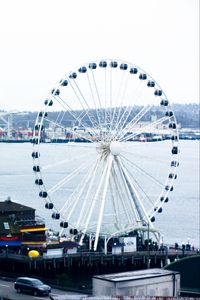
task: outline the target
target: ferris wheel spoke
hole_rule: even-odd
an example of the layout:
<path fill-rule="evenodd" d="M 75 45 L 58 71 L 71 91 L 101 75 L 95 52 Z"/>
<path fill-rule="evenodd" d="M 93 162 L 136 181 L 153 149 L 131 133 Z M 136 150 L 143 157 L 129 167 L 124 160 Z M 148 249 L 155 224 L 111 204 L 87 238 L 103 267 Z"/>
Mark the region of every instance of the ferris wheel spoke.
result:
<path fill-rule="evenodd" d="M 121 73 L 121 78 L 119 86 L 117 95 L 115 96 L 118 102 L 118 99 L 121 99 L 121 102 L 116 104 L 113 110 L 113 114 L 111 122 L 113 130 L 115 131 L 119 128 L 117 128 L 118 123 L 121 113 L 121 111 L 124 105 L 125 98 L 124 96 L 127 83 L 128 79 L 129 78 L 127 72 L 126 75 L 127 75 L 126 77 L 124 72 Z"/>
<path fill-rule="evenodd" d="M 90 109 L 90 108 L 80 88 L 79 89 L 79 85 L 75 82 L 77 81 L 71 80 L 69 80 L 69 83 L 76 97 L 76 100 L 77 98 L 79 104 L 83 111 L 89 111 Z M 92 125 L 94 126 L 93 122 L 90 120 Z"/>
<path fill-rule="evenodd" d="M 75 80 L 74 83 L 74 84 L 78 92 L 78 93 L 76 91 L 71 82 L 70 83 L 74 91 L 74 93 L 75 93 L 82 108 L 86 113 L 88 118 L 89 118 L 90 122 L 91 122 L 92 128 L 99 128 L 100 130 L 100 123 L 99 125 L 96 119 L 96 117 L 94 117 L 90 111 L 91 109 L 79 86 Z M 79 95 L 77 94 L 79 93 Z M 82 102 L 81 100 L 82 98 Z"/>
<path fill-rule="evenodd" d="M 45 119 L 46 123 L 47 121 L 50 125 L 54 125 L 64 130 L 66 130 L 66 127 L 59 122 L 57 121 L 52 120 L 47 117 Z"/>
<path fill-rule="evenodd" d="M 152 162 L 152 156 L 143 155 L 140 153 L 134 152 L 123 150 L 121 151 L 126 155 L 133 156 L 135 158 L 147 160 Z M 163 165 L 164 166 L 168 166 L 168 162 L 165 161 L 167 160 L 162 160 L 156 157 L 153 157 L 153 160 L 158 163 Z M 123 146 L 128 146 L 127 143 L 124 143 Z"/>
<path fill-rule="evenodd" d="M 83 164 L 73 172 L 68 175 L 61 180 L 55 185 L 50 189 L 48 190 L 48 194 L 51 195 L 54 193 L 68 182 L 70 181 L 76 176 L 83 170 L 87 167 L 88 163 L 85 163 Z"/>
<path fill-rule="evenodd" d="M 118 159 L 117 161 L 118 169 L 125 191 L 126 198 L 124 195 L 122 195 L 121 200 L 125 211 L 127 216 L 127 218 L 129 225 L 133 225 L 138 218 L 140 214 L 138 210 L 137 211 L 137 206 L 135 205 L 135 201 L 133 201 L 133 196 L 130 192 L 130 190 L 127 185 L 126 179 L 125 179 L 123 171 L 120 164 L 119 163 Z M 118 185 L 119 187 L 119 184 Z"/>
<path fill-rule="evenodd" d="M 61 106 L 62 107 L 67 111 L 68 111 L 71 116 L 72 116 L 74 120 L 76 120 L 79 125 L 79 126 L 83 126 L 83 128 L 87 128 L 87 124 L 83 122 L 83 120 L 87 115 L 88 117 L 88 115 L 87 111 L 83 110 L 83 112 L 81 112 L 79 116 L 73 112 L 72 108 L 68 105 L 66 101 L 59 96 L 54 96 L 54 100 L 55 98 L 59 103 Z M 92 134 L 96 135 L 96 132 L 92 129 L 94 128 L 94 124 L 91 125 L 93 126 L 89 129 L 94 133 Z"/>
<path fill-rule="evenodd" d="M 55 123 L 60 122 L 58 123 L 62 124 L 64 117 L 66 113 L 66 109 L 65 111 L 60 111 L 57 116 Z"/>
<path fill-rule="evenodd" d="M 113 67 L 110 67 L 109 76 L 109 81 L 108 79 L 109 85 L 109 105 L 107 109 L 108 120 L 107 124 L 109 133 L 109 137 L 111 137 L 112 130 L 112 126 L 113 110 L 113 84 L 114 86 L 113 79 Z M 112 63 L 113 62 L 110 62 L 110 66 Z"/>
<path fill-rule="evenodd" d="M 125 209 L 125 211 L 130 213 L 130 216 L 127 215 L 127 219 L 129 220 L 129 224 L 131 224 L 133 225 L 136 221 L 137 220 L 141 218 L 141 211 L 137 203 L 137 200 L 135 195 L 130 189 L 129 184 L 127 184 L 127 180 L 124 173 L 121 163 L 118 158 L 117 163 L 118 167 L 120 176 L 121 178 L 125 189 L 126 197 L 122 197 L 123 205 Z M 126 199 L 127 205 L 126 203 L 127 207 L 124 205 Z"/>
<path fill-rule="evenodd" d="M 142 118 L 152 107 L 152 105 L 148 105 L 148 106 L 145 107 L 145 106 L 141 109 L 133 119 L 127 124 L 126 123 L 126 127 L 120 131 L 119 130 L 118 138 L 121 142 L 123 139 L 123 137 L 125 137 L 127 133 L 131 131 L 138 122 L 139 124 L 139 122 Z"/>
<path fill-rule="evenodd" d="M 41 171 L 46 171 L 53 168 L 54 170 L 55 168 L 55 167 L 67 164 L 69 165 L 69 163 L 73 164 L 72 163 L 71 159 L 63 159 L 65 160 L 60 160 L 54 163 L 53 163 L 46 165 L 45 165 L 41 167 Z M 83 155 L 76 157 L 73 159 L 73 163 L 78 160 L 82 160 L 84 161 L 87 157 L 88 159 L 88 154 L 84 154 L 86 155 Z M 92 157 L 91 155 L 90 158 Z"/>
<path fill-rule="evenodd" d="M 141 95 L 137 95 L 139 90 L 140 90 L 143 85 L 140 81 L 139 83 L 136 87 L 133 93 L 134 97 L 134 105 L 133 105 L 131 100 L 131 105 L 125 105 L 125 103 L 121 102 L 121 106 L 120 108 L 124 107 L 123 113 L 121 113 L 121 110 L 119 116 L 121 117 L 119 118 L 118 118 L 116 126 L 117 132 L 117 138 L 119 137 L 124 128 L 127 123 L 128 118 L 130 117 L 133 110 L 137 103 L 140 103 L 140 99 L 142 98 L 142 93 L 139 94 Z M 122 98 L 123 99 L 127 98 L 125 96 L 126 89 L 124 89 L 124 92 Z M 129 73 L 128 79 L 129 79 L 132 75 Z M 135 87 L 135 84 L 132 86 Z M 128 80 L 126 82 L 127 83 Z"/>
<path fill-rule="evenodd" d="M 133 104 L 132 107 L 131 111 L 130 108 L 128 114 L 127 111 L 127 106 L 125 109 L 119 121 L 118 122 L 117 129 L 118 127 L 118 133 L 120 133 L 122 132 L 125 125 L 125 123 L 127 128 L 128 127 L 129 129 L 129 124 L 130 123 L 126 124 L 128 119 L 130 116 L 133 108 L 134 108 Z M 134 105 L 136 105 L 136 103 L 140 103 L 141 97 L 142 99 L 143 93 L 141 91 L 142 86 L 143 88 L 143 84 L 141 80 L 136 86 L 136 88 L 133 84 L 133 87 L 135 87 L 135 89 L 132 93 L 134 96 Z M 129 76 L 132 76 L 130 73 Z M 135 117 L 133 120 L 134 121 Z M 119 137 L 119 134 L 118 135 Z"/>
<path fill-rule="evenodd" d="M 134 175 L 130 172 L 130 168 L 128 169 L 127 167 L 127 173 L 128 171 L 130 178 L 131 176 L 133 183 L 134 181 L 138 188 L 142 193 L 148 201 L 149 203 L 149 207 L 151 206 L 153 211 L 158 204 L 159 206 L 161 195 L 162 197 L 162 193 L 161 193 L 156 202 L 151 199 L 145 191 L 141 184 L 136 178 L 139 176 L 132 176 Z M 145 177 L 145 179 L 141 181 L 141 180 L 139 181 L 143 182 L 143 181 L 147 182 L 147 178 L 149 179 L 154 183 L 154 187 L 161 187 L 162 189 L 167 185 L 166 182 L 163 184 L 159 181 L 153 176 L 138 166 L 134 164 L 133 165 L 134 167 L 138 168 Z M 132 165 L 132 162 L 128 160 L 124 157 L 123 158 L 123 159 Z M 149 210 L 148 215 L 152 215 Z M 167 197 L 167 194 L 166 193 L 165 198 Z"/>
<path fill-rule="evenodd" d="M 97 85 L 94 74 L 93 70 L 91 68 L 91 72 L 94 85 L 96 94 L 97 96 L 99 107 L 101 109 L 102 109 L 102 105 L 99 93 Z"/>
<path fill-rule="evenodd" d="M 78 108 L 75 108 L 75 110 L 62 98 L 59 95 L 55 97 L 54 95 L 54 98 L 58 100 L 59 98 L 60 102 L 60 105 L 68 109 L 70 114 L 73 116 L 76 121 L 78 121 L 79 127 L 81 124 L 84 128 L 87 127 L 87 124 L 84 124 L 83 119 L 87 116 L 91 124 L 91 130 L 97 126 L 96 120 L 91 116 L 90 112 L 90 108 L 86 100 L 78 86 L 74 81 L 75 88 L 74 85 L 73 87 L 72 81 L 69 80 L 69 83 L 72 90 L 78 102 L 82 109 L 82 111 L 79 116 L 81 116 L 82 117 L 77 117 L 77 115 L 73 112 Z M 78 96 L 78 94 L 76 90 L 78 90 L 79 94 Z M 81 100 L 82 98 L 82 102 Z M 85 107 L 84 105 L 85 103 Z"/>
<path fill-rule="evenodd" d="M 137 82 L 137 84 L 134 80 L 134 83 L 132 91 L 134 106 L 135 105 L 138 103 L 139 105 L 141 98 L 142 100 L 144 85 L 145 84 L 141 81 Z"/>
<path fill-rule="evenodd" d="M 115 132 L 116 130 L 115 139 L 118 139 L 118 135 L 119 137 L 121 133 L 124 128 L 126 123 L 132 112 L 134 108 L 133 106 L 126 106 L 124 109 L 123 114 L 122 112 L 121 116 L 116 125 Z"/>
<path fill-rule="evenodd" d="M 124 135 L 125 137 L 127 133 L 133 129 L 133 128 L 140 120 L 150 109 L 150 105 L 149 105 L 146 107 L 144 106 L 130 122 L 126 124 L 125 128 L 121 128 L 121 130 L 119 130 L 118 137 L 119 141 Z"/>
<path fill-rule="evenodd" d="M 104 125 L 105 127 L 107 123 L 108 124 L 107 114 L 108 102 L 108 94 L 107 96 L 108 91 L 106 90 L 108 90 L 107 81 L 108 76 L 107 73 L 106 68 L 104 68 L 104 96 L 103 94 L 104 100 L 104 109 L 103 107 L 104 111 Z"/>
<path fill-rule="evenodd" d="M 105 129 L 110 122 L 109 105 L 109 93 L 108 95 L 109 86 L 108 77 L 109 79 L 108 69 L 107 67 L 103 67 L 101 71 L 102 78 L 101 76 L 101 82 L 98 82 L 98 92 L 101 110 L 102 124 L 102 130 L 106 130 Z M 99 85 L 102 85 L 102 91 L 100 94 L 99 89 L 100 89 Z M 97 87 L 97 82 L 96 85 Z M 96 83 L 96 80 L 95 81 Z"/>
<path fill-rule="evenodd" d="M 58 96 L 53 96 L 53 97 L 57 102 L 58 100 L 58 102 L 62 108 L 69 112 L 69 113 L 76 121 L 81 122 L 82 122 L 83 117 L 79 118 L 77 117 L 73 111 L 72 107 L 68 104 L 67 99 L 65 101 L 61 96 L 57 95 Z M 83 125 L 85 124 L 80 123 Z"/>
<path fill-rule="evenodd" d="M 83 236 L 86 232 L 89 225 L 89 223 L 91 219 L 94 209 L 102 188 L 108 168 L 108 163 L 107 161 L 101 177 L 95 193 L 91 203 L 90 209 L 86 217 L 84 227 L 82 231 Z"/>
<path fill-rule="evenodd" d="M 63 218 L 69 221 L 71 216 L 74 211 L 75 206 L 77 205 L 83 190 L 87 182 L 88 174 L 86 174 L 80 181 L 77 185 L 75 189 L 74 189 L 72 193 L 67 199 L 64 204 L 61 208 L 59 212 L 62 213 Z"/>
<path fill-rule="evenodd" d="M 74 136 L 74 135 L 78 137 L 79 138 L 89 141 L 92 143 L 94 143 L 94 141 L 90 138 L 87 136 L 87 139 L 83 134 L 76 132 L 78 131 L 75 131 L 62 125 L 60 122 L 54 121 L 48 118 L 45 118 L 45 122 L 46 121 L 50 124 L 56 126 L 56 128 L 60 128 L 61 129 L 65 132 L 66 131 L 70 133 Z"/>
<path fill-rule="evenodd" d="M 109 93 L 110 98 L 109 96 L 110 102 L 110 108 L 112 108 L 112 99 L 113 95 L 111 94 L 113 93 L 112 86 L 112 68 L 110 68 L 110 75 L 109 73 L 110 77 L 109 79 L 111 80 L 109 80 L 110 86 L 110 95 Z M 111 115 L 110 113 L 109 120 L 110 122 L 111 120 Z"/>
<path fill-rule="evenodd" d="M 122 229 L 121 223 L 119 215 L 120 209 L 119 210 L 118 199 L 117 200 L 119 193 L 118 193 L 114 191 L 118 191 L 115 188 L 116 185 L 113 185 L 113 181 L 110 179 L 109 183 L 111 194 L 111 200 L 113 205 L 114 211 L 114 216 L 117 228 L 118 227 L 119 227 L 118 230 L 121 229 Z M 111 176 L 114 178 L 113 170 L 111 170 Z"/>
<path fill-rule="evenodd" d="M 157 120 L 156 121 L 144 126 L 141 128 L 137 129 L 137 132 L 131 134 L 126 137 L 120 139 L 120 142 L 124 142 L 130 140 L 128 139 L 132 139 L 137 136 L 143 133 L 148 132 L 151 130 L 156 129 L 156 126 L 163 123 L 170 118 L 167 117 L 163 117 Z"/>
<path fill-rule="evenodd" d="M 95 99 L 94 90 L 93 92 L 92 84 L 89 77 L 88 73 L 87 72 L 87 77 L 90 90 L 92 99 L 93 101 L 94 108 L 95 108 L 98 121 L 99 127 L 100 128 L 102 129 L 101 121 L 100 117 L 101 119 L 101 115 L 102 111 L 99 115 L 99 110 L 96 104 Z M 96 89 L 99 101 L 100 103 L 99 95 L 97 89 L 96 87 Z M 92 71 L 93 79 L 94 80 L 95 80 L 94 77 L 94 75 Z M 95 88 L 96 86 L 96 81 L 95 83 Z"/>
<path fill-rule="evenodd" d="M 100 160 L 98 159 L 94 168 L 92 171 L 91 175 L 91 179 L 88 186 L 86 194 L 83 198 L 83 203 L 81 207 L 80 213 L 77 221 L 76 224 L 77 227 L 81 225 L 81 222 L 83 225 L 86 221 L 88 213 L 89 214 L 90 206 L 88 204 L 88 198 L 91 193 L 91 191 L 97 176 L 96 174 L 100 163 Z M 81 239 L 81 243 L 84 237 L 84 234 L 83 234 Z M 88 218 L 88 225 L 90 220 Z M 88 207 L 89 208 L 87 210 L 87 205 Z"/>
<path fill-rule="evenodd" d="M 164 184 L 157 179 L 148 172 L 144 170 L 144 169 L 140 167 L 136 164 L 131 161 L 124 156 L 122 155 L 120 156 L 128 163 L 135 168 L 140 171 L 141 174 L 143 174 L 143 176 L 147 177 L 157 185 L 163 188 L 164 186 Z"/>
<path fill-rule="evenodd" d="M 116 102 L 114 106 L 113 106 L 111 122 L 111 128 L 113 131 L 116 136 L 117 124 L 120 117 L 122 108 L 123 108 L 125 99 L 124 98 L 127 83 L 129 76 L 128 78 L 128 73 L 121 70 L 120 78 L 120 82 L 118 86 L 118 90 L 115 96 L 116 100 Z"/>
<path fill-rule="evenodd" d="M 98 161 L 96 161 L 96 162 L 90 165 L 89 169 L 88 167 L 88 172 L 84 175 L 82 179 L 77 186 L 69 198 L 66 202 L 64 206 L 60 209 L 60 213 L 62 213 L 65 219 L 70 220 L 71 217 L 81 197 L 84 197 L 84 191 L 88 189 L 87 188 L 88 183 L 93 177 L 94 170 L 95 170 L 98 164 Z M 91 166 L 92 165 L 92 168 Z"/>
<path fill-rule="evenodd" d="M 85 113 L 82 112 L 78 117 L 73 111 L 73 110 L 70 105 L 68 105 L 66 101 L 59 96 L 54 96 L 54 100 L 55 98 L 59 103 L 61 107 L 65 109 L 65 110 L 69 112 L 69 113 L 73 118 L 79 125 L 79 126 L 83 126 L 85 129 L 87 126 L 87 124 L 83 122 L 84 117 L 88 116 L 87 115 L 86 111 Z M 95 131 L 94 131 L 92 126 L 91 131 L 96 135 Z M 51 121 L 51 122 L 56 124 L 56 122 L 55 121 Z M 57 124 L 61 127 L 62 125 L 59 123 Z M 45 118 L 45 120 L 47 119 L 48 121 L 48 118 Z"/>
<path fill-rule="evenodd" d="M 126 199 L 125 194 L 124 195 L 122 195 L 122 190 L 119 189 L 120 184 L 117 179 L 118 177 L 115 170 L 114 174 L 113 172 L 113 177 L 114 189 L 116 192 L 115 198 L 117 202 L 118 198 L 120 202 L 121 202 L 123 209 L 124 212 L 127 218 L 129 224 L 132 224 L 132 213 L 128 208 L 128 204 L 127 200 L 125 203 L 125 199 L 130 200 L 129 193 L 128 194 L 127 192 L 126 188 L 124 192 L 125 193 L 127 193 L 126 195 L 128 197 Z M 117 196 L 118 194 L 118 197 Z"/>
<path fill-rule="evenodd" d="M 144 195 L 146 199 L 148 199 L 149 202 L 151 206 L 155 203 L 152 200 L 147 194 L 142 186 L 136 178 L 136 176 L 132 176 L 134 175 L 130 172 L 130 169 L 126 168 L 127 172 L 132 180 L 132 182 L 134 182 L 137 187 L 136 191 L 137 190 L 140 190 L 141 194 L 143 194 Z M 156 181 L 157 185 L 159 184 Z M 146 180 L 145 181 L 146 183 Z M 162 186 L 163 188 L 163 185 Z"/>

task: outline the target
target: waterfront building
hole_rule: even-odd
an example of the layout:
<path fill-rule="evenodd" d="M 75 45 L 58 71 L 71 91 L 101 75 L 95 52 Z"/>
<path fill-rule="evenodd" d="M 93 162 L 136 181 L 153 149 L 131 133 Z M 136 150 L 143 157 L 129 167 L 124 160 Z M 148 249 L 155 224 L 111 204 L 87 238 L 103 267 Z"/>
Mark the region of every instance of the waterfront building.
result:
<path fill-rule="evenodd" d="M 0 202 L 0 249 L 5 248 L 16 247 L 20 248 L 24 246 L 28 248 L 39 246 L 37 245 L 42 246 L 46 241 L 46 235 L 45 233 L 47 229 L 45 226 L 45 222 L 40 218 L 35 215 L 35 209 L 18 203 L 13 202 L 9 197 L 7 200 Z"/>

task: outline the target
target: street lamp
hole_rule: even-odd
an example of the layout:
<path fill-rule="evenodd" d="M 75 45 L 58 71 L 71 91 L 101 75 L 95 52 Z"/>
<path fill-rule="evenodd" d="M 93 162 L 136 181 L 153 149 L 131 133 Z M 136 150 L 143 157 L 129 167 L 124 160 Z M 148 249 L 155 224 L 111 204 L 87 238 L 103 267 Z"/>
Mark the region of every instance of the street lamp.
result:
<path fill-rule="evenodd" d="M 144 236 L 144 232 L 147 231 L 147 269 L 151 268 L 150 267 L 150 241 L 149 243 L 150 237 L 150 223 L 151 221 L 149 220 L 147 221 L 143 219 L 142 221 L 138 221 L 136 222 L 141 222 L 143 227 L 143 238 Z M 147 227 L 147 230 L 144 229 L 144 227 Z M 144 239 L 143 242 L 144 244 Z M 145 250 L 146 252 L 146 249 Z"/>
<path fill-rule="evenodd" d="M 147 246 L 147 254 L 148 252 L 147 259 L 148 259 L 147 262 L 147 269 L 151 268 L 150 267 L 150 255 L 149 240 L 149 222 L 147 222 L 147 237 L 148 241 Z"/>
<path fill-rule="evenodd" d="M 6 258 L 8 255 L 8 245 L 6 243 L 5 248 L 6 246 Z"/>
<path fill-rule="evenodd" d="M 147 226 L 147 269 L 151 268 L 150 267 L 150 251 L 149 238 L 150 230 L 149 221 L 142 220 L 144 221 L 142 221 L 143 225 L 143 226 Z"/>
<path fill-rule="evenodd" d="M 162 253 L 164 248 L 163 247 L 164 245 L 163 240 L 164 242 L 164 237 L 165 236 L 161 235 L 159 241 L 159 247 Z"/>

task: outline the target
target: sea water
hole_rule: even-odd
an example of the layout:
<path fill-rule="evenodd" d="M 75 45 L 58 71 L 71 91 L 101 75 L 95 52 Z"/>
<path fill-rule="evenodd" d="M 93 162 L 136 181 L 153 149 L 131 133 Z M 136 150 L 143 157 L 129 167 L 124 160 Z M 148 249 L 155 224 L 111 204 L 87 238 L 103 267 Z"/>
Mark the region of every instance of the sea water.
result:
<path fill-rule="evenodd" d="M 180 244 L 188 242 L 198 248 L 200 247 L 200 210 L 199 171 L 199 141 L 180 140 L 180 165 L 178 169 L 178 177 L 175 183 L 174 191 L 170 194 L 170 201 L 164 205 L 163 213 L 156 216 L 156 220 L 155 225 L 159 230 L 162 236 L 164 243 L 173 244 L 177 242 Z M 33 170 L 32 172 L 33 161 L 31 155 L 33 146 L 29 143 L 14 144 L 10 143 L 0 143 L 0 200 L 2 201 L 9 197 L 14 201 L 32 207 L 36 209 L 36 214 L 44 218 L 48 228 L 55 228 L 54 222 L 51 218 L 51 212 L 44 209 L 44 200 L 38 197 L 38 187 L 34 184 L 35 178 Z M 159 151 L 154 155 L 159 156 Z M 51 148 L 51 145 L 46 146 Z"/>

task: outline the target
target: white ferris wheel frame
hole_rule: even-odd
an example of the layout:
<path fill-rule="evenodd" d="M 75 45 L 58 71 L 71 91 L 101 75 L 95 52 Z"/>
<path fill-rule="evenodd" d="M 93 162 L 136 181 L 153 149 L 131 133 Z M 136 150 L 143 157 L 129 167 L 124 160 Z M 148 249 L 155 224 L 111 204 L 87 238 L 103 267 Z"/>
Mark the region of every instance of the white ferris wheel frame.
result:
<path fill-rule="evenodd" d="M 178 127 L 174 113 L 165 94 L 155 80 L 143 70 L 137 66 L 123 61 L 106 59 L 92 62 L 79 67 L 65 75 L 48 95 L 40 112 L 38 112 L 33 135 L 33 169 L 35 173 L 36 179 L 35 183 L 39 186 L 40 192 L 40 197 L 44 198 L 47 208 L 53 209 L 52 219 L 61 220 L 61 234 L 68 225 L 76 232 L 73 236 L 79 235 L 79 242 L 82 243 L 85 235 L 94 235 L 94 250 L 96 250 L 98 245 L 99 237 L 104 236 L 106 243 L 113 237 L 122 235 L 142 227 L 143 229 L 148 227 L 155 235 L 159 241 L 159 232 L 154 227 L 153 222 L 157 213 L 162 211 L 163 204 L 168 201 L 169 194 L 173 189 L 173 185 L 177 175 L 179 144 Z M 86 128 L 86 118 L 90 124 L 89 129 L 85 130 L 91 135 L 87 135 L 87 141 L 93 145 L 95 144 L 97 156 L 92 169 L 87 173 L 87 166 L 83 163 L 70 174 L 65 177 L 59 182 L 49 189 L 46 188 L 46 184 L 43 179 L 43 170 L 46 170 L 42 165 L 40 154 L 40 148 L 43 143 L 44 126 L 45 122 L 65 130 L 67 129 L 63 123 L 64 115 L 60 112 L 56 120 L 50 120 L 48 116 L 49 109 L 55 104 L 53 103 L 58 103 L 61 110 L 68 112 L 73 119 L 77 122 L 79 126 Z M 132 140 L 141 134 L 167 123 L 170 131 L 171 143 L 171 157 L 167 173 L 167 177 L 159 194 L 151 209 L 147 211 L 130 174 L 123 163 L 120 149 L 121 145 L 127 145 Z M 153 97 L 159 100 L 160 105 L 166 113 L 162 117 L 146 124 L 140 128 L 137 127 L 142 118 L 150 112 L 154 104 L 149 103 L 143 106 L 135 116 L 130 120 L 132 110 L 131 106 L 125 104 L 126 85 L 125 80 L 131 76 L 137 76 L 139 88 L 137 87 L 136 92 L 140 97 L 141 90 L 141 82 L 148 83 L 143 88 L 151 89 Z M 122 201 L 121 206 L 124 207 L 124 211 L 129 224 L 125 227 L 107 234 L 102 231 L 105 206 L 107 201 L 108 187 L 111 189 L 110 179 L 114 182 L 117 175 L 123 184 L 127 199 Z M 82 184 L 82 191 L 87 190 L 76 224 L 70 224 L 70 219 L 74 212 L 81 196 L 81 186 L 78 195 L 71 206 L 67 221 L 64 214 L 65 202 L 61 209 L 57 209 L 53 199 L 53 194 L 57 191 L 65 184 L 77 176 L 81 171 L 85 171 L 86 177 Z M 119 102 L 114 106 L 114 97 L 112 89 L 112 82 L 115 70 L 124 73 L 122 80 L 122 87 L 120 91 Z M 104 168 L 95 192 L 93 192 L 93 199 L 90 204 L 90 210 L 86 210 L 87 200 L 94 184 L 95 175 L 102 161 L 104 161 Z M 95 73 L 100 69 L 106 69 L 105 76 L 105 99 L 102 100 L 100 96 L 100 90 L 95 79 Z M 77 77 L 87 76 L 88 84 L 92 100 L 89 102 L 77 82 Z M 78 106 L 73 108 L 66 99 L 62 98 L 62 90 L 69 87 L 77 99 Z M 91 220 L 97 201 L 100 201 L 98 216 L 96 223 L 90 227 Z M 83 138 L 82 132 L 76 132 L 76 137 Z M 116 219 L 119 218 L 117 209 L 115 209 Z M 84 226 L 80 224 L 83 217 L 85 221 Z M 140 171 L 145 173 L 145 169 Z M 62 164 L 62 160 L 58 163 Z"/>

